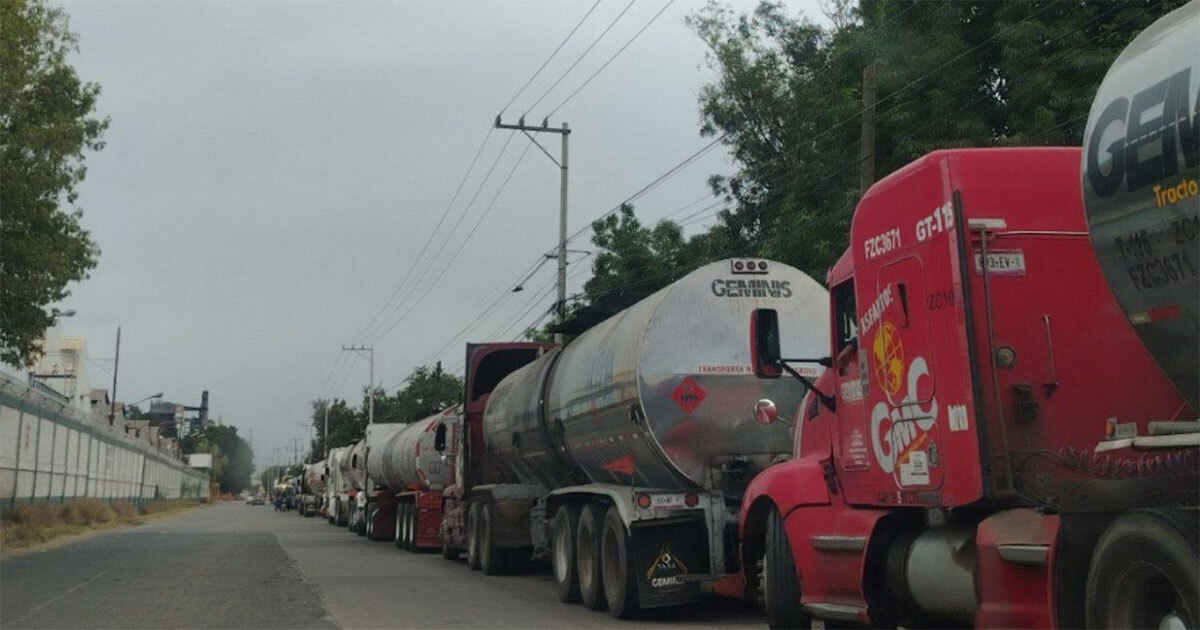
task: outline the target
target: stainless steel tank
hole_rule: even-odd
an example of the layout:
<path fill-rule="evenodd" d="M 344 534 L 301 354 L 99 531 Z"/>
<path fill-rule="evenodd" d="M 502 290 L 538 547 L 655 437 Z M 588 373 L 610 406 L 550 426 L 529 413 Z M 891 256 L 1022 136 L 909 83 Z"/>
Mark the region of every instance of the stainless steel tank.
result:
<path fill-rule="evenodd" d="M 310 494 L 319 494 L 323 493 L 326 485 L 325 466 L 326 462 L 323 461 L 305 466 L 304 475 L 304 482 Z"/>
<path fill-rule="evenodd" d="M 793 267 L 770 261 L 741 259 L 708 264 L 573 339 L 562 350 L 555 349 L 505 378 L 490 395 L 483 425 L 488 453 L 514 481 L 539 483 L 549 488 L 588 482 L 605 482 L 663 489 L 712 489 L 738 494 L 751 477 L 781 455 L 791 453 L 791 427 L 785 422 L 764 425 L 756 421 L 751 408 L 762 398 L 774 400 L 783 418 L 793 418 L 805 388 L 792 378 L 765 380 L 754 377 L 750 354 L 750 319 L 755 308 L 775 309 L 793 336 L 780 342 L 786 357 L 819 357 L 829 354 L 828 292 L 818 283 Z M 821 369 L 812 363 L 797 368 L 815 378 Z"/>
<path fill-rule="evenodd" d="M 350 452 L 350 480 L 353 487 L 360 490 L 366 488 L 365 482 L 368 477 L 377 482 L 377 478 L 371 469 L 371 461 L 380 457 L 388 440 L 409 425 L 401 423 L 377 423 L 366 426 L 363 438 L 354 445 Z"/>
<path fill-rule="evenodd" d="M 408 490 L 439 490 L 453 483 L 455 459 L 458 441 L 457 434 L 461 425 L 461 407 L 450 407 L 438 414 L 408 424 L 401 430 L 391 435 L 379 449 L 373 450 L 368 460 L 368 471 L 375 481 L 397 492 Z"/>
<path fill-rule="evenodd" d="M 1112 64 L 1094 99 L 1083 139 L 1082 189 L 1092 242 L 1108 282 L 1130 322 L 1164 371 L 1194 408 L 1200 408 L 1200 224 L 1200 46 L 1200 1 L 1195 0 L 1163 17 L 1139 34 Z"/>
<path fill-rule="evenodd" d="M 340 465 L 343 474 L 343 478 L 348 488 L 356 490 L 364 489 L 365 482 L 365 459 L 366 447 L 364 439 L 351 444 Z"/>
<path fill-rule="evenodd" d="M 345 480 L 346 470 L 343 464 L 346 459 L 346 455 L 349 451 L 349 447 L 338 447 L 330 449 L 325 465 L 325 471 L 327 484 L 334 484 L 333 491 L 340 493 L 346 489 L 346 482 Z"/>

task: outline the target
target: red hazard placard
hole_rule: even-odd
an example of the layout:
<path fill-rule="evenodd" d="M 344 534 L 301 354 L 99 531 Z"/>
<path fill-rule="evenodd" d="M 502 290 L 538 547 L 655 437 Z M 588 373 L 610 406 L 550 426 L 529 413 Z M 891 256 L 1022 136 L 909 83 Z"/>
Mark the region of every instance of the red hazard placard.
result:
<path fill-rule="evenodd" d="M 692 378 L 688 377 L 682 381 L 672 394 L 672 399 L 687 413 L 692 413 L 701 403 L 705 399 L 706 395 L 704 391 Z"/>

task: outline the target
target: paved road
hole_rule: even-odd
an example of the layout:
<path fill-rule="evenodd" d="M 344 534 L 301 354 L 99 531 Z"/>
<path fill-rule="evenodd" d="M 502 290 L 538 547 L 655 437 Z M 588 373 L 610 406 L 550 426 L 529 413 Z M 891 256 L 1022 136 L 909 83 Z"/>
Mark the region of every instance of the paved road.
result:
<path fill-rule="evenodd" d="M 490 577 L 468 570 L 462 561 L 448 562 L 438 555 L 401 552 L 390 543 L 370 542 L 322 520 L 275 512 L 267 507 L 226 502 L 131 529 L 96 536 L 56 549 L 14 558 L 0 563 L 0 627 L 7 628 L 507 628 L 598 628 L 765 627 L 758 609 L 718 597 L 693 607 L 660 610 L 636 623 L 619 622 L 606 615 L 556 601 L 553 579 L 545 574 Z"/>

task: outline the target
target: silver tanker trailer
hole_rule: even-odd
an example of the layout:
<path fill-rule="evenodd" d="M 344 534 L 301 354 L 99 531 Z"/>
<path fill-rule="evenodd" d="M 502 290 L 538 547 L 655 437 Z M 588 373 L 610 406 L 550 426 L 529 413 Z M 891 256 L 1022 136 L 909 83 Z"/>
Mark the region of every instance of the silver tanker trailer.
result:
<path fill-rule="evenodd" d="M 407 425 L 399 423 L 376 423 L 367 425 L 363 437 L 352 448 L 349 455 L 349 466 L 348 477 L 352 488 L 356 491 L 351 499 L 351 503 L 349 529 L 360 535 L 368 535 L 368 516 L 375 507 L 377 480 L 370 475 L 368 463 L 374 454 L 378 454 L 385 443 L 396 433 Z M 373 527 L 370 533 L 374 538 Z"/>
<path fill-rule="evenodd" d="M 454 483 L 457 451 L 457 435 L 463 421 L 461 406 L 454 406 L 434 415 L 411 423 L 394 433 L 378 448 L 371 451 L 368 460 L 368 474 L 377 487 L 368 520 L 368 537 L 374 540 L 394 540 L 397 547 L 410 550 L 442 548 L 439 535 L 442 513 L 442 490 Z"/>
<path fill-rule="evenodd" d="M 325 486 L 325 460 L 316 463 L 305 465 L 300 479 L 301 483 L 301 493 L 299 499 L 299 514 L 306 517 L 315 515 L 320 510 Z"/>
<path fill-rule="evenodd" d="M 1136 332 L 1192 407 L 1200 409 L 1200 51 L 1200 2 L 1193 1 L 1162 18 L 1138 35 L 1112 64 L 1093 102 L 1083 140 L 1082 187 L 1092 242 L 1107 281 Z"/>
<path fill-rule="evenodd" d="M 781 318 L 806 323 L 781 343 L 786 357 L 821 357 L 829 344 L 828 294 L 819 283 L 785 264 L 761 260 L 736 259 L 708 264 L 505 377 L 492 392 L 484 414 L 484 478 L 499 481 L 470 487 L 467 524 L 468 564 L 494 574 L 549 555 L 562 601 L 580 600 L 590 609 L 608 608 L 615 617 L 629 617 L 640 609 L 691 602 L 738 570 L 736 530 L 741 493 L 759 471 L 792 453 L 792 428 L 774 418 L 793 418 L 805 387 L 793 379 L 764 380 L 755 378 L 747 341 L 752 310 L 775 309 Z M 805 376 L 816 378 L 822 368 L 813 365 Z"/>
<path fill-rule="evenodd" d="M 345 527 L 348 523 L 348 511 L 344 507 L 346 492 L 349 488 L 349 483 L 342 465 L 349 453 L 350 447 L 337 447 L 330 450 L 325 463 L 326 482 L 324 504 L 326 517 L 329 523 Z"/>

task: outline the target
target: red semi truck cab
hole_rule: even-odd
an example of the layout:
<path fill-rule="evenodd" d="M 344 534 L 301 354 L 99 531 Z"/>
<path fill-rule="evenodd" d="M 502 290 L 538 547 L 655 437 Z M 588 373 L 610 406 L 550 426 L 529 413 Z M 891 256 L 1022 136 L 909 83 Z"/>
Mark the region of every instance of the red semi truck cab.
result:
<path fill-rule="evenodd" d="M 1169 435 L 1167 429 L 1197 417 L 1142 345 L 1105 282 L 1090 243 L 1078 182 L 1079 148 L 938 150 L 912 163 L 871 187 L 854 214 L 849 248 L 828 274 L 832 329 L 828 366 L 794 420 L 796 457 L 757 476 L 745 496 L 740 529 L 749 586 L 763 589 L 772 626 L 801 625 L 814 618 L 854 623 L 1039 627 L 1117 626 L 1183 619 L 1192 628 L 1200 619 L 1197 603 L 1197 497 L 1200 481 L 1195 435 Z M 1178 572 L 1151 570 L 1139 585 L 1156 596 L 1121 607 L 1109 577 L 1120 573 L 1133 530 L 1151 538 L 1159 564 L 1177 564 Z M 760 375 L 774 374 L 770 335 L 788 335 L 787 324 L 755 316 L 752 332 Z"/>

